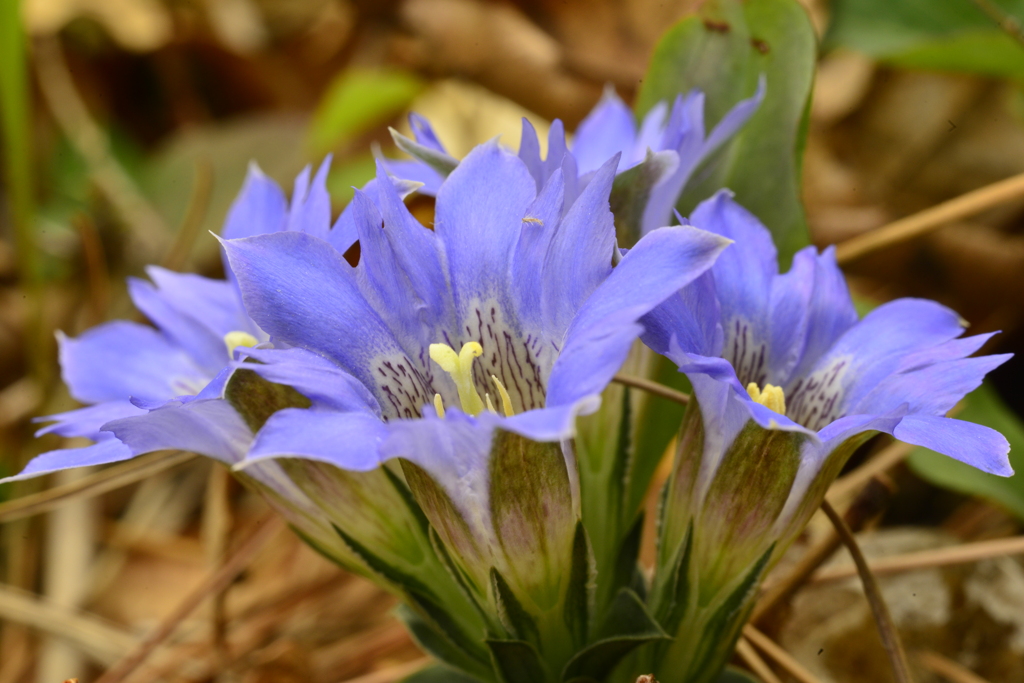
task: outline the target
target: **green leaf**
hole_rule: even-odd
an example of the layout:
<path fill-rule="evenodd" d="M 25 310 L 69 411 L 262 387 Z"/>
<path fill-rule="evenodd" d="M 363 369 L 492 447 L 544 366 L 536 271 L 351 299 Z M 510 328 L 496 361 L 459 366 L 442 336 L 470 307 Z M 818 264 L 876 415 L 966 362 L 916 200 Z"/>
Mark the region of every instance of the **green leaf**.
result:
<path fill-rule="evenodd" d="M 923 448 L 916 448 L 909 457 L 909 465 L 916 474 L 931 483 L 963 493 L 982 497 L 1002 506 L 1020 518 L 1024 519 L 1024 463 L 1024 425 L 1019 417 L 1005 405 L 995 390 L 989 384 L 984 384 L 964 399 L 964 409 L 955 417 L 987 426 L 1003 434 L 1010 443 L 1010 462 L 1017 474 L 1008 478 L 989 474 L 942 454 Z"/>
<path fill-rule="evenodd" d="M 825 42 L 830 47 L 847 47 L 891 63 L 905 67 L 968 72 L 1000 77 L 1024 78 L 1024 49 L 975 2 L 963 0 L 837 0 L 832 5 L 833 18 Z M 1024 3 L 1020 0 L 986 0 L 994 10 L 1010 21 L 1024 19 Z"/>
<path fill-rule="evenodd" d="M 404 624 L 418 645 L 428 653 L 452 667 L 467 674 L 472 678 L 484 681 L 494 681 L 495 677 L 490 666 L 479 661 L 454 642 L 449 635 L 407 605 L 399 605 L 396 611 L 398 617 Z"/>
<path fill-rule="evenodd" d="M 595 576 L 596 572 L 593 551 L 585 528 L 582 521 L 577 521 L 572 552 L 572 560 L 564 608 L 564 622 L 572 635 L 575 647 L 580 648 L 587 641 L 591 615 L 594 609 Z"/>
<path fill-rule="evenodd" d="M 400 683 L 478 683 L 481 679 L 470 676 L 466 673 L 441 664 L 432 664 L 403 679 Z"/>
<path fill-rule="evenodd" d="M 656 615 L 659 623 L 668 633 L 676 633 L 690 603 L 692 588 L 690 569 L 692 558 L 693 534 L 693 524 L 691 520 L 682 544 L 674 553 L 672 563 L 667 567 L 666 580 L 658 586 L 660 590 L 655 595 Z"/>
<path fill-rule="evenodd" d="M 677 155 L 672 152 L 653 152 L 648 148 L 645 161 L 617 175 L 614 181 L 610 196 L 610 205 L 615 221 L 618 244 L 623 247 L 632 247 L 640 238 L 643 213 L 652 189 L 660 180 L 676 166 Z"/>
<path fill-rule="evenodd" d="M 714 682 L 717 683 L 761 683 L 760 680 L 751 676 L 747 673 L 733 667 L 727 667 Z"/>
<path fill-rule="evenodd" d="M 670 638 L 647 611 L 639 597 L 631 590 L 623 588 L 616 596 L 595 636 L 595 642 L 576 654 L 567 664 L 562 675 L 562 681 L 583 680 L 603 681 L 626 655 L 641 645 Z"/>
<path fill-rule="evenodd" d="M 505 580 L 497 570 L 492 567 L 490 572 L 492 591 L 499 618 L 502 624 L 513 638 L 534 643 L 539 643 L 539 633 L 535 619 L 524 609 Z"/>
<path fill-rule="evenodd" d="M 696 204 L 724 186 L 734 191 L 738 202 L 751 211 L 772 231 L 784 268 L 796 251 L 810 242 L 800 198 L 801 162 L 816 55 L 815 34 L 805 11 L 796 0 L 710 0 L 702 4 L 697 15 L 686 18 L 668 31 L 658 44 L 637 102 L 638 114 L 644 114 L 660 101 L 671 101 L 678 94 L 697 88 L 705 93 L 707 128 L 719 121 L 736 103 L 754 93 L 760 75 L 766 76 L 767 92 L 761 107 L 732 140 L 703 165 L 696 175 L 701 180 L 690 185 L 677 205 L 682 215 L 688 215 Z"/>
<path fill-rule="evenodd" d="M 503 683 L 544 683 L 549 680 L 536 649 L 530 644 L 523 641 L 490 639 L 485 641 L 490 649 L 494 667 Z"/>
<path fill-rule="evenodd" d="M 347 203 L 354 197 L 355 188 L 361 187 L 374 177 L 376 173 L 376 161 L 372 154 L 365 154 L 348 159 L 338 164 L 333 165 L 327 179 L 327 188 L 333 200 L 339 203 Z"/>
<path fill-rule="evenodd" d="M 409 72 L 393 69 L 350 68 L 338 74 L 327 89 L 313 116 L 308 133 L 308 144 L 315 154 L 322 154 L 331 150 L 393 116 L 407 107 L 424 86 L 422 81 Z"/>

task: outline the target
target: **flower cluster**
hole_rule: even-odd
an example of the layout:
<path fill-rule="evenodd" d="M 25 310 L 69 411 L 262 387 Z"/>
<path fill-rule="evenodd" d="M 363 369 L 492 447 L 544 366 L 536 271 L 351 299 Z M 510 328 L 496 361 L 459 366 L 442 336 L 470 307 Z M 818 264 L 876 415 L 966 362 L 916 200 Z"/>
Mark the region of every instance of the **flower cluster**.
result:
<path fill-rule="evenodd" d="M 963 337 L 959 317 L 931 301 L 897 300 L 858 320 L 831 250 L 799 252 L 789 273 L 779 274 L 770 233 L 724 191 L 702 203 L 682 225 L 670 225 L 672 208 L 697 165 L 739 128 L 760 103 L 764 85 L 705 136 L 699 93 L 655 108 L 638 128 L 626 106 L 610 93 L 579 128 L 570 151 L 559 123 L 553 126 L 546 159 L 528 123 L 517 155 L 490 141 L 459 161 L 448 155 L 424 119 L 412 117 L 416 141 L 395 137 L 415 161 L 379 160 L 376 174 L 333 223 L 325 182 L 330 160 L 298 177 L 290 203 L 276 185 L 253 167 L 220 235 L 227 280 L 216 280 L 154 268 L 128 284 L 133 301 L 154 326 L 118 320 L 59 342 L 64 379 L 84 408 L 52 416 L 42 432 L 91 438 L 94 446 L 45 452 L 15 478 L 116 461 L 159 449 L 183 449 L 217 459 L 263 495 L 322 553 L 403 597 L 405 620 L 425 648 L 474 680 L 514 682 L 629 679 L 652 669 L 662 681 L 705 682 L 722 668 L 750 606 L 751 589 L 801 528 L 854 448 L 878 431 L 946 453 L 992 473 L 1010 475 L 1005 438 L 990 430 L 942 416 L 1006 356 L 970 357 L 989 336 Z M 579 474 L 576 418 L 596 411 L 606 388 L 640 339 L 685 372 L 694 389 L 662 507 L 657 565 L 651 586 L 636 569 L 636 543 L 592 543 L 581 508 L 587 492 Z M 404 197 L 415 191 L 436 196 L 434 223 L 425 227 L 405 208 Z M 627 250 L 621 226 L 633 229 Z M 358 242 L 358 262 L 345 259 Z M 646 164 L 658 173 L 630 173 Z"/>

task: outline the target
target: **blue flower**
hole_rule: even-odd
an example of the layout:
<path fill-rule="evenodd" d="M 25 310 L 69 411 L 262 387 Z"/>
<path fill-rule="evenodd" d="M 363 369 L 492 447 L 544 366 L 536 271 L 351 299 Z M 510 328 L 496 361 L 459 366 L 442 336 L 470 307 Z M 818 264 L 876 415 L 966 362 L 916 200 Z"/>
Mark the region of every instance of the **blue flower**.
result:
<path fill-rule="evenodd" d="M 245 365 L 273 382 L 293 386 L 312 401 L 312 408 L 288 408 L 271 415 L 241 466 L 268 458 L 321 460 L 347 470 L 369 470 L 397 457 L 427 473 L 442 493 L 430 495 L 406 472 L 414 493 L 443 540 L 463 558 L 478 552 L 480 561 L 465 571 L 486 587 L 488 567 L 515 569 L 501 551 L 501 538 L 514 522 L 496 523 L 490 481 L 495 444 L 502 433 L 555 444 L 573 435 L 575 415 L 596 408 L 600 395 L 642 330 L 637 320 L 709 267 L 729 241 L 689 226 L 655 229 L 625 255 L 618 254 L 608 198 L 618 159 L 601 167 L 563 217 L 564 181 L 558 169 L 539 193 L 527 164 L 493 142 L 477 148 L 450 174 L 438 192 L 433 231 L 413 219 L 379 165 L 377 184 L 369 191 L 358 191 L 338 228 L 358 233 L 362 256 L 353 268 L 331 244 L 303 232 L 277 233 L 223 243 L 249 312 L 279 348 L 246 350 L 255 363 Z M 571 543 L 579 502 L 575 463 L 558 454 L 559 491 L 550 495 L 548 513 L 558 510 L 560 540 Z M 461 521 L 446 520 L 439 499 L 446 497 Z M 515 513 L 538 514 L 539 508 Z"/>
<path fill-rule="evenodd" d="M 666 102 L 659 103 L 648 112 L 638 129 L 634 114 L 609 86 L 601 100 L 577 128 L 569 155 L 562 122 L 556 119 L 549 130 L 547 158 L 541 158 L 539 141 L 534 127 L 524 118 L 519 155 L 541 189 L 555 170 L 562 170 L 566 205 L 570 205 L 596 171 L 614 156 L 620 155 L 616 173 L 620 174 L 646 161 L 650 152 L 659 157 L 656 184 L 651 188 L 639 226 L 641 235 L 671 222 L 673 208 L 696 168 L 735 134 L 755 112 L 764 98 L 766 81 L 763 77 L 754 96 L 740 102 L 707 134 L 704 122 L 704 95 L 699 90 L 677 96 L 670 109 Z M 422 182 L 421 194 L 436 194 L 444 178 L 459 162 L 445 150 L 426 118 L 413 113 L 409 119 L 415 142 L 393 133 L 399 147 L 416 158 L 412 160 L 381 159 L 386 169 L 395 176 Z"/>

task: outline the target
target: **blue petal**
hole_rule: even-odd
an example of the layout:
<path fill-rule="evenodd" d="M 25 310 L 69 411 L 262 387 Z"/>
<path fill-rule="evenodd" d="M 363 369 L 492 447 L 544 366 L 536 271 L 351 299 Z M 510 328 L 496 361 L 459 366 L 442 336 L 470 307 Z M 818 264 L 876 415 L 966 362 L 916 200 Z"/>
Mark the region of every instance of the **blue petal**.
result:
<path fill-rule="evenodd" d="M 35 436 L 53 433 L 66 437 L 85 437 L 94 440 L 99 440 L 102 435 L 101 430 L 102 425 L 114 419 L 133 416 L 146 413 L 125 399 L 121 401 L 109 401 L 71 411 L 35 418 L 35 422 L 55 422 L 38 430 Z"/>
<path fill-rule="evenodd" d="M 544 163 L 541 157 L 539 141 L 536 130 L 529 120 L 523 117 L 520 145 L 518 155 L 525 165 L 535 180 L 538 192 L 540 192 L 547 179 Z"/>
<path fill-rule="evenodd" d="M 325 240 L 331 227 L 331 206 L 330 197 L 326 187 L 326 181 L 332 159 L 331 155 L 327 155 L 323 161 L 311 183 L 308 182 L 309 172 L 308 166 L 296 179 L 286 230 L 304 232 Z"/>
<path fill-rule="evenodd" d="M 342 412 L 310 410 L 290 408 L 273 414 L 257 435 L 246 459 L 239 467 L 246 468 L 248 464 L 269 458 L 298 457 L 329 463 L 346 470 L 359 471 L 372 470 L 381 464 L 380 446 L 388 433 L 387 425 L 374 415 L 364 412 Z"/>
<path fill-rule="evenodd" d="M 925 447 L 952 457 L 983 471 L 1000 476 L 1009 477 L 1014 473 L 1008 459 L 1009 443 L 1003 435 L 990 428 L 969 422 L 931 415 L 908 415 L 902 419 L 893 432 L 894 437 L 904 442 Z"/>
<path fill-rule="evenodd" d="M 759 78 L 757 90 L 753 96 L 739 102 L 725 115 L 713 129 L 704 143 L 702 152 L 705 157 L 734 136 L 757 111 L 764 99 L 766 92 L 766 78 L 763 73 Z"/>
<path fill-rule="evenodd" d="M 648 111 L 642 122 L 634 144 L 632 150 L 626 152 L 629 156 L 623 160 L 623 164 L 620 164 L 620 170 L 624 170 L 624 166 L 629 167 L 641 162 L 646 156 L 648 149 L 655 152 L 664 151 L 663 141 L 665 130 L 665 120 L 668 110 L 666 102 L 660 102 Z"/>
<path fill-rule="evenodd" d="M 444 246 L 457 313 L 462 317 L 468 315 L 474 300 L 486 301 L 497 296 L 504 298 L 512 255 L 522 227 L 522 219 L 535 197 L 536 184 L 521 160 L 499 147 L 495 140 L 473 150 L 448 177 L 437 197 L 435 231 Z"/>
<path fill-rule="evenodd" d="M 609 208 L 609 197 L 619 157 L 617 153 L 612 159 L 607 160 L 553 232 L 544 262 L 542 291 L 540 304 L 545 323 L 545 330 L 549 338 L 560 339 L 583 303 L 605 279 L 612 269 L 612 260 L 615 247 L 615 233 L 614 218 Z M 523 231 L 533 228 L 527 223 L 523 223 Z"/>
<path fill-rule="evenodd" d="M 226 400 L 212 399 L 183 403 L 174 402 L 151 411 L 144 415 L 116 420 L 106 424 L 103 429 L 112 433 L 136 455 L 164 449 L 176 449 L 198 453 L 213 458 L 230 465 L 242 459 L 252 441 L 252 433 L 235 410 Z"/>
<path fill-rule="evenodd" d="M 251 163 L 242 189 L 229 210 L 222 232 L 223 239 L 234 239 L 278 231 L 284 229 L 286 222 L 287 204 L 283 193 L 278 185 L 264 174 L 255 163 Z"/>
<path fill-rule="evenodd" d="M 261 362 L 256 364 L 239 363 L 238 368 L 251 369 L 269 381 L 293 387 L 313 401 L 316 405 L 341 411 L 364 410 L 380 416 L 379 403 L 363 384 L 328 360 L 316 354 L 299 348 L 285 349 L 254 349 L 246 350 L 246 355 Z"/>
<path fill-rule="evenodd" d="M 642 341 L 659 354 L 670 355 L 675 344 L 682 352 L 716 357 L 721 351 L 723 343 L 723 333 L 720 308 L 716 294 L 713 273 L 707 272 L 696 279 L 691 284 L 672 296 L 642 319 L 645 330 Z M 670 356 L 678 365 L 682 362 L 678 359 Z"/>
<path fill-rule="evenodd" d="M 74 339 L 58 334 L 59 354 L 63 378 L 74 398 L 83 403 L 99 403 L 107 401 L 122 401 L 134 396 L 150 400 L 165 400 L 188 391 L 182 389 L 199 388 L 207 383 L 210 377 L 200 371 L 185 352 L 152 328 L 128 321 L 114 321 L 91 329 Z"/>
<path fill-rule="evenodd" d="M 589 395 L 600 393 L 624 361 L 630 346 L 643 329 L 637 321 L 674 293 L 709 269 L 728 242 L 710 233 L 690 227 L 674 227 L 657 230 L 641 239 L 583 305 L 565 335 L 565 343 L 553 368 L 548 384 L 547 405 L 569 404 Z"/>
<path fill-rule="evenodd" d="M 560 168 L 565 169 L 563 162 L 564 158 L 571 156 L 568 152 L 564 127 L 563 122 L 559 119 L 555 119 L 552 123 L 549 129 L 547 154 L 544 164 L 543 180 L 546 183 L 553 173 Z"/>
<path fill-rule="evenodd" d="M 597 170 L 613 157 L 627 152 L 631 153 L 635 143 L 637 134 L 635 120 L 632 112 L 618 96 L 613 87 L 608 86 L 605 90 L 601 100 L 579 125 L 576 130 L 574 138 L 572 152 L 579 166 L 579 173 L 584 174 Z M 624 161 L 629 162 L 632 155 L 628 154 Z"/>
<path fill-rule="evenodd" d="M 58 471 L 72 468 L 108 464 L 129 459 L 134 456 L 130 449 L 116 439 L 109 436 L 93 445 L 81 448 L 62 449 L 46 452 L 32 459 L 18 475 L 0 479 L 0 484 L 31 478 Z"/>
<path fill-rule="evenodd" d="M 561 170 L 554 173 L 527 211 L 522 223 L 522 228 L 511 267 L 511 281 L 516 284 L 514 288 L 520 320 L 527 329 L 543 329 L 541 299 L 545 280 L 537 275 L 544 272 L 544 263 L 550 242 L 559 224 L 564 200 L 564 187 Z"/>
<path fill-rule="evenodd" d="M 376 386 L 370 370 L 371 362 L 378 357 L 403 354 L 402 350 L 384 323 L 358 290 L 351 268 L 329 243 L 298 232 L 282 232 L 223 243 L 232 267 L 237 276 L 247 310 L 256 322 L 276 340 L 328 356 L 368 386 Z"/>
<path fill-rule="evenodd" d="M 437 171 L 419 160 L 401 160 L 386 158 L 379 158 L 378 163 L 384 167 L 388 174 L 401 179 L 423 183 L 416 191 L 420 194 L 435 197 L 444 179 Z"/>

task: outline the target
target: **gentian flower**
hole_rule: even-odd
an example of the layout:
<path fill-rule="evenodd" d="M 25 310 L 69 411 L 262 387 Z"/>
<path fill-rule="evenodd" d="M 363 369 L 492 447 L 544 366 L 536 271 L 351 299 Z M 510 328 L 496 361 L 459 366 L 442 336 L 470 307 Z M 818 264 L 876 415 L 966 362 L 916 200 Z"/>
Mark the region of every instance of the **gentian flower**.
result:
<path fill-rule="evenodd" d="M 635 204 L 639 196 L 641 206 L 617 206 L 614 197 L 612 202 L 617 220 L 631 223 L 625 233 L 630 245 L 643 234 L 670 223 L 674 206 L 697 167 L 735 134 L 757 110 L 765 95 L 765 81 L 762 77 L 755 95 L 736 104 L 710 132 L 706 133 L 704 121 L 705 94 L 696 90 L 677 97 L 670 108 L 666 102 L 660 102 L 648 112 L 638 128 L 633 113 L 609 86 L 601 100 L 577 128 L 569 155 L 562 122 L 556 119 L 549 130 L 547 158 L 542 160 L 537 132 L 524 117 L 519 154 L 541 189 L 556 168 L 562 170 L 567 207 L 598 169 L 611 158 L 620 155 L 616 173 L 621 175 L 646 163 L 647 172 L 621 178 L 616 190 L 629 198 L 622 203 Z M 421 193 L 431 195 L 436 193 L 443 179 L 459 163 L 445 149 L 426 119 L 414 113 L 408 117 L 415 141 L 391 131 L 399 148 L 416 158 L 412 160 L 381 159 L 386 169 L 395 176 L 422 182 Z"/>
<path fill-rule="evenodd" d="M 374 190 L 357 192 L 340 228 L 358 234 L 362 255 L 353 268 L 331 244 L 304 232 L 282 232 L 223 242 L 249 313 L 280 348 L 246 350 L 253 362 L 245 365 L 274 383 L 291 385 L 310 400 L 311 407 L 288 407 L 270 416 L 240 467 L 272 457 L 292 467 L 318 461 L 356 472 L 397 463 L 467 591 L 486 616 L 491 632 L 534 647 L 548 672 L 555 676 L 586 638 L 586 627 L 568 614 L 586 610 L 586 596 L 576 600 L 569 589 L 586 585 L 586 541 L 580 529 L 578 479 L 569 443 L 576 414 L 592 410 L 642 330 L 637 320 L 708 268 L 729 240 L 685 225 L 654 230 L 625 255 L 618 252 L 608 200 L 618 159 L 605 163 L 564 213 L 565 181 L 557 169 L 540 191 L 527 163 L 492 142 L 475 149 L 454 169 L 438 190 L 434 230 L 425 228 L 408 212 L 380 165 Z M 504 661 L 496 639 L 483 660 Z"/>
<path fill-rule="evenodd" d="M 902 441 L 936 450 L 993 474 L 1009 477 L 1008 442 L 988 427 L 943 417 L 962 397 L 980 385 L 985 374 L 1010 358 L 1006 355 L 971 357 L 992 335 L 961 337 L 965 324 L 956 313 L 934 302 L 905 298 L 882 305 L 859 321 L 831 246 L 820 254 L 811 246 L 795 254 L 791 271 L 780 275 L 770 232 L 723 191 L 696 208 L 691 221 L 735 241 L 711 270 L 645 318 L 645 342 L 674 361 L 692 384 L 693 394 L 680 434 L 677 455 L 664 503 L 654 603 L 675 643 L 662 648 L 657 670 L 662 681 L 703 681 L 715 656 L 727 656 L 752 604 L 750 597 L 764 571 L 796 537 L 853 451 L 874 433 L 885 432 Z M 672 593 L 688 575 L 692 611 L 685 619 L 669 616 L 682 598 Z M 731 618 L 715 611 L 727 603 Z"/>
<path fill-rule="evenodd" d="M 134 303 L 156 326 L 118 320 L 97 326 L 74 339 L 59 334 L 61 372 L 73 398 L 89 406 L 45 418 L 56 423 L 39 431 L 95 440 L 92 446 L 51 451 L 38 456 L 11 480 L 32 477 L 67 468 L 111 463 L 163 448 L 196 451 L 230 466 L 244 458 L 262 421 L 249 414 L 239 414 L 224 396 L 225 386 L 238 369 L 233 361 L 246 347 L 269 347 L 268 335 L 247 315 L 236 283 L 151 267 L 147 269 L 152 282 L 131 278 L 128 289 Z M 344 473 L 322 465 L 297 474 L 305 493 L 278 463 L 267 461 L 235 473 L 244 483 L 260 492 L 310 544 L 334 560 L 359 573 L 374 575 L 353 545 L 372 545 L 395 564 L 412 557 L 408 571 L 430 572 L 420 559 L 434 557 L 417 512 L 409 507 L 406 494 L 384 472 Z M 297 177 L 290 207 L 278 185 L 253 166 L 226 219 L 222 235 L 227 239 L 294 230 L 329 240 L 349 240 L 344 231 L 331 230 L 331 206 L 325 183 L 330 161 L 328 157 L 312 179 L 309 167 Z M 435 586 L 450 584 L 446 570 L 434 560 Z M 389 181 L 399 193 L 410 189 L 406 181 Z M 461 599 L 457 587 L 451 584 L 454 601 Z M 346 250 L 354 238 L 340 246 Z"/>

